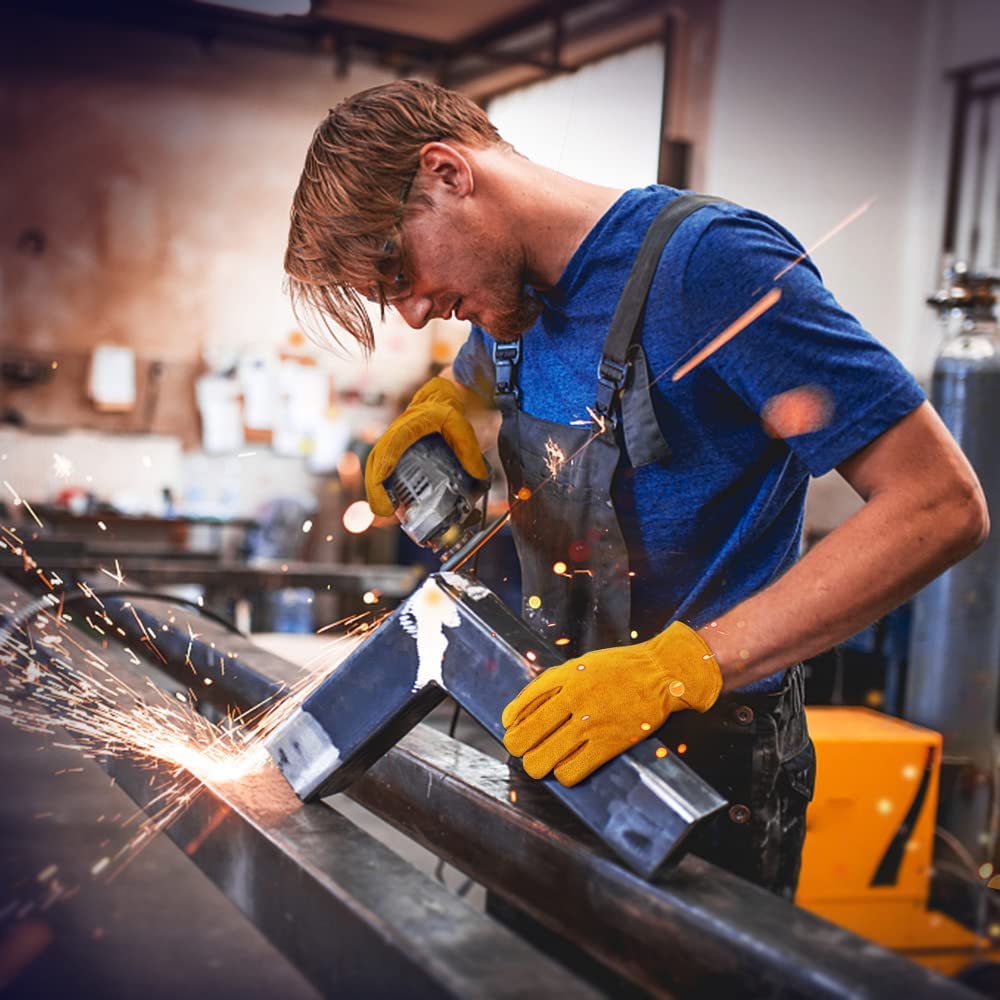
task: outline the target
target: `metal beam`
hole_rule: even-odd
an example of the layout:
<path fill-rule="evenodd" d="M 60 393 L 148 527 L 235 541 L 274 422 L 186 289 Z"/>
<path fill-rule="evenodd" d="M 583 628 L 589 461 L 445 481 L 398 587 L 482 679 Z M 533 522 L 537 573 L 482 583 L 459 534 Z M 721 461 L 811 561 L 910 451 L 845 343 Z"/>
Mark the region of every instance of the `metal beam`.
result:
<path fill-rule="evenodd" d="M 579 996 L 596 996 L 585 984 L 476 911 L 325 804 L 303 805 L 277 771 L 270 768 L 226 787 L 205 787 L 185 812 L 164 831 L 226 895 L 325 995 L 347 996 L 467 997 Z M 121 758 L 106 761 L 106 769 L 141 807 L 156 796 L 148 772 Z"/>
<path fill-rule="evenodd" d="M 296 793 L 307 799 L 342 790 L 378 758 L 449 693 L 498 741 L 503 740 L 502 709 L 534 677 L 533 671 L 561 663 L 566 655 L 537 635 L 484 585 L 460 573 L 444 572 L 434 574 L 306 698 L 267 744 Z M 727 804 L 723 798 L 654 736 L 642 740 L 637 730 L 634 746 L 570 789 L 550 775 L 538 784 L 577 816 L 632 869 L 648 878 L 681 847 L 693 828 Z"/>
<path fill-rule="evenodd" d="M 185 809 L 163 830 L 179 847 L 324 995 L 370 996 L 518 998 L 541 990 L 541 995 L 597 997 L 588 986 L 427 877 L 326 804 L 303 805 L 274 767 L 267 766 L 236 781 L 217 785 L 202 784 Z M 177 768 L 119 756 L 99 761 L 139 806 L 163 809 L 162 789 L 177 782 Z M 0 632 L 38 614 L 38 602 L 0 578 Z M 140 691 L 144 676 L 114 643 L 105 649 L 84 634 L 74 639 L 110 665 L 115 675 Z M 31 658 L 40 665 L 65 670 L 54 661 L 64 653 L 39 642 Z M 5 656 L 21 655 L 8 645 Z"/>

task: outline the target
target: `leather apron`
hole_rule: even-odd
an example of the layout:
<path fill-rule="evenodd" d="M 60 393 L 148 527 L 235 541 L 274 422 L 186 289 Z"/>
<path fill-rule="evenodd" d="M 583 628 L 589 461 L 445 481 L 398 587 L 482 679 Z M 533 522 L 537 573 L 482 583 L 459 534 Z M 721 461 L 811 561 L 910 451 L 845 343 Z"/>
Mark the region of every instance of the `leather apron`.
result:
<path fill-rule="evenodd" d="M 649 290 L 666 243 L 687 215 L 719 199 L 685 194 L 671 201 L 656 217 L 642 243 L 615 312 L 598 368 L 592 424 L 577 428 L 535 418 L 522 412 L 516 372 L 521 356 L 521 342 L 494 345 L 495 399 L 502 416 L 498 447 L 508 483 L 513 534 L 522 572 L 522 614 L 529 627 L 570 656 L 631 642 L 631 596 L 627 546 L 612 500 L 612 480 L 623 458 L 632 468 L 670 460 L 670 449 L 659 428 L 652 405 L 649 372 L 638 338 Z M 692 846 L 700 855 L 790 899 L 797 883 L 806 809 L 814 782 L 815 760 L 805 724 L 801 667 L 789 668 L 781 688 L 774 693 L 753 695 L 737 691 L 724 695 L 708 713 L 683 712 L 670 719 L 657 735 L 680 753 L 689 752 L 688 761 L 733 804 L 699 832 Z"/>

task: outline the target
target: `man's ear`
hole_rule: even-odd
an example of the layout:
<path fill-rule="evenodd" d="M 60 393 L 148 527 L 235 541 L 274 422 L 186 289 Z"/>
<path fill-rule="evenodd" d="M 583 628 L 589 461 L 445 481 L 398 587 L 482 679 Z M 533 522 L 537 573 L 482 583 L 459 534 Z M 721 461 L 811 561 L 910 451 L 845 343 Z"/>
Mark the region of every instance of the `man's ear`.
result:
<path fill-rule="evenodd" d="M 420 151 L 420 163 L 425 193 L 432 195 L 436 192 L 442 196 L 465 197 L 471 194 L 475 187 L 471 163 L 457 148 L 444 142 L 436 141 L 425 144 Z"/>

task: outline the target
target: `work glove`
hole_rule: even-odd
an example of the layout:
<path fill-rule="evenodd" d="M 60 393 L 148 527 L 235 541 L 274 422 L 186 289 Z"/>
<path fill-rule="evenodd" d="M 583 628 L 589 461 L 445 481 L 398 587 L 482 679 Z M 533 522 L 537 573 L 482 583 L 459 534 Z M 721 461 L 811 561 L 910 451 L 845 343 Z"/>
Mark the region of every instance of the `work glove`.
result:
<path fill-rule="evenodd" d="M 447 379 L 434 377 L 418 390 L 405 410 L 387 429 L 375 444 L 367 459 L 365 474 L 365 484 L 368 503 L 375 515 L 391 516 L 395 509 L 382 484 L 393 472 L 399 459 L 410 446 L 420 439 L 434 433 L 441 434 L 467 472 L 476 479 L 489 479 L 487 467 L 472 427 L 465 415 L 462 390 Z"/>
<path fill-rule="evenodd" d="M 722 687 L 722 678 L 712 650 L 693 629 L 678 621 L 651 639 L 639 644 L 596 650 L 548 669 L 526 686 L 505 708 L 501 720 L 507 730 L 503 744 L 512 755 L 523 756 L 523 767 L 532 778 L 540 779 L 554 769 L 556 779 L 565 786 L 573 786 L 606 762 L 657 730 L 673 711 L 691 708 L 704 713 L 716 702 Z"/>

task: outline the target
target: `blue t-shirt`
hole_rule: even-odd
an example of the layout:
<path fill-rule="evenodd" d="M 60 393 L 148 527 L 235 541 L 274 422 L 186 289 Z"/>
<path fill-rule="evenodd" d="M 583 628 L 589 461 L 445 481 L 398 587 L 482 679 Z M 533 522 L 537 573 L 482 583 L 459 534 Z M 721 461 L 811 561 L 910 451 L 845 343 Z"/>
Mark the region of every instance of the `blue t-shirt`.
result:
<path fill-rule="evenodd" d="M 613 485 L 615 507 L 627 541 L 633 578 L 633 628 L 645 639 L 677 618 L 698 628 L 774 581 L 798 558 L 807 481 L 834 468 L 916 408 L 926 396 L 903 365 L 834 300 L 808 257 L 775 279 L 805 251 L 792 235 L 768 217 L 727 202 L 701 208 L 680 225 L 662 254 L 645 311 L 640 339 L 655 383 L 651 390 L 655 415 L 673 454 L 666 463 L 631 469 L 624 454 Z M 532 416 L 562 424 L 585 421 L 594 402 L 598 362 L 614 310 L 645 232 L 663 206 L 682 192 L 661 185 L 627 191 L 587 234 L 555 288 L 543 295 L 543 313 L 522 339 L 522 359 L 518 371 L 522 409 Z M 493 387 L 492 339 L 475 326 L 453 364 L 458 382 L 482 392 Z M 777 303 L 679 380 L 670 378 L 677 368 L 775 288 L 782 293 Z M 796 410 L 804 399 L 806 413 L 827 408 L 820 426 L 782 439 L 765 427 L 769 400 Z M 778 674 L 750 685 L 753 690 L 772 690 L 781 681 Z"/>

